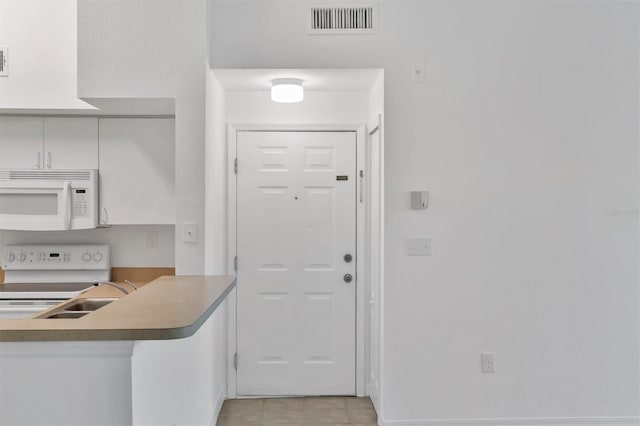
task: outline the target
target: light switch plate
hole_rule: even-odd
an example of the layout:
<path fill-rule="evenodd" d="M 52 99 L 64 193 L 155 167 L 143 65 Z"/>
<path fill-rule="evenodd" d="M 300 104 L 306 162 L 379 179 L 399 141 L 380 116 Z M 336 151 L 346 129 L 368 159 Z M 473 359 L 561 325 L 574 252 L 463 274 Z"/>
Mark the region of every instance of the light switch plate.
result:
<path fill-rule="evenodd" d="M 416 63 L 412 65 L 412 79 L 413 83 L 424 83 L 425 81 L 425 65 L 422 63 Z"/>
<path fill-rule="evenodd" d="M 406 239 L 406 254 L 409 256 L 432 256 L 432 240 L 429 238 L 416 238 L 414 239 Z"/>
<path fill-rule="evenodd" d="M 182 226 L 182 238 L 183 242 L 190 243 L 195 243 L 198 241 L 197 228 L 197 223 L 185 222 Z"/>

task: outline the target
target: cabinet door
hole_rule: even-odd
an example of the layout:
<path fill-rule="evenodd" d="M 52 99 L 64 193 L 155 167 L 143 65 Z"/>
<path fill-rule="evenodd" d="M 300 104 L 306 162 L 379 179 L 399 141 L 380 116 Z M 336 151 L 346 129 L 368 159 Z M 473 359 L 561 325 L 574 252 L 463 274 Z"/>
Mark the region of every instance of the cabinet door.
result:
<path fill-rule="evenodd" d="M 100 197 L 101 217 L 101 224 L 175 224 L 175 132 L 173 119 L 127 118 L 101 118 L 99 122 Z"/>
<path fill-rule="evenodd" d="M 43 121 L 42 117 L 0 117 L 0 168 L 31 169 L 42 168 L 43 162 L 42 154 L 43 148 Z"/>
<path fill-rule="evenodd" d="M 49 169 L 98 169 L 98 118 L 44 118 L 44 168 Z"/>

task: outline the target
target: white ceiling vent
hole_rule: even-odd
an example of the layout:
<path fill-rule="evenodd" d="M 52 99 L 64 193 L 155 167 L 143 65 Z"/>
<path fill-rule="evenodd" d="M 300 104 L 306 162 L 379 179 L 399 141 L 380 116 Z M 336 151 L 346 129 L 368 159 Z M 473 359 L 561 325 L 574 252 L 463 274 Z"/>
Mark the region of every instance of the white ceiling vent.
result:
<path fill-rule="evenodd" d="M 8 76 L 8 50 L 6 46 L 0 46 L 0 76 Z"/>
<path fill-rule="evenodd" d="M 311 7 L 309 12 L 307 26 L 307 34 L 317 35 L 358 34 L 372 34 L 377 33 L 377 5 L 364 5 L 347 7 L 343 6 L 337 7 Z"/>

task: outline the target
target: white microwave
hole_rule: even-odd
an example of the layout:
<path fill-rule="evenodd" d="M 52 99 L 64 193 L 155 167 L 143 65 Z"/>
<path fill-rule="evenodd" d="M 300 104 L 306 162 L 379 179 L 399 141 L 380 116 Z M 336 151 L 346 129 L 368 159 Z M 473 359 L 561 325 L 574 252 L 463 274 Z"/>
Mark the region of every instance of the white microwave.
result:
<path fill-rule="evenodd" d="M 5 169 L 0 171 L 0 229 L 13 230 L 46 231 L 84 229 L 96 228 L 98 223 L 98 170 L 19 170 Z"/>

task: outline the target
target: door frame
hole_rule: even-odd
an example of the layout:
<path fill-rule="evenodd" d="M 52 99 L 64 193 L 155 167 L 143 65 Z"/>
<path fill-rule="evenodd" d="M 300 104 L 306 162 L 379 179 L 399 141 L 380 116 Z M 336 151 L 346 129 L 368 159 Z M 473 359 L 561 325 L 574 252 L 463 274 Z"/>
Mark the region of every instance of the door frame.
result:
<path fill-rule="evenodd" d="M 235 276 L 234 261 L 237 251 L 237 228 L 236 205 L 237 197 L 236 174 L 233 166 L 236 155 L 237 131 L 270 131 L 291 132 L 314 131 L 322 132 L 337 131 L 352 131 L 356 133 L 356 162 L 357 184 L 356 219 L 356 370 L 356 396 L 365 396 L 367 391 L 366 380 L 369 375 L 368 355 L 364 352 L 369 350 L 369 339 L 365 333 L 368 320 L 368 310 L 367 306 L 369 285 L 366 281 L 365 248 L 365 203 L 361 201 L 364 196 L 364 182 L 360 174 L 361 169 L 367 175 L 365 154 L 367 134 L 365 124 L 281 124 L 277 125 L 266 123 L 227 123 L 227 271 Z M 228 295 L 227 316 L 227 398 L 244 398 L 237 394 L 237 379 L 234 358 L 237 348 L 237 293 L 235 289 Z"/>

